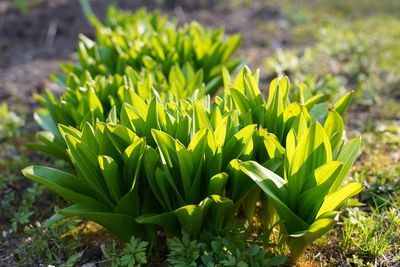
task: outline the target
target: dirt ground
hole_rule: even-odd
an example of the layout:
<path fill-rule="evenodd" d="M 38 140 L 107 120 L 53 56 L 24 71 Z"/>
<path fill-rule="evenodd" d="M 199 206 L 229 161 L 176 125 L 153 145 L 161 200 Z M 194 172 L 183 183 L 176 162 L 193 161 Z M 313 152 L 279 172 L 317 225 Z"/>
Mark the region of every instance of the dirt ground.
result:
<path fill-rule="evenodd" d="M 0 101 L 6 101 L 23 107 L 26 103 L 30 107 L 36 105 L 32 95 L 47 89 L 54 91 L 61 90 L 57 85 L 49 80 L 49 75 L 58 71 L 59 64 L 65 61 L 73 60 L 78 34 L 82 33 L 93 38 L 93 32 L 86 20 L 77 1 L 73 0 L 42 0 L 37 2 L 27 14 L 23 15 L 11 7 L 11 2 L 7 1 L 0 3 Z M 157 5 L 151 1 L 117 1 L 119 6 L 124 9 L 134 10 L 140 7 L 145 7 L 149 9 L 162 9 L 163 13 L 177 17 L 181 23 L 196 20 L 207 26 L 216 27 L 223 26 L 228 34 L 241 32 L 244 38 L 241 48 L 238 53 L 248 60 L 248 64 L 253 68 L 262 67 L 266 56 L 270 54 L 274 47 L 284 45 L 290 42 L 282 38 L 270 39 L 263 28 L 259 27 L 265 22 L 271 20 L 283 20 L 279 10 L 265 5 L 258 6 L 234 6 L 221 3 L 217 4 L 210 4 L 200 7 L 188 5 L 183 7 L 178 5 Z M 97 17 L 102 18 L 107 7 L 111 0 L 96 0 L 91 2 Z"/>

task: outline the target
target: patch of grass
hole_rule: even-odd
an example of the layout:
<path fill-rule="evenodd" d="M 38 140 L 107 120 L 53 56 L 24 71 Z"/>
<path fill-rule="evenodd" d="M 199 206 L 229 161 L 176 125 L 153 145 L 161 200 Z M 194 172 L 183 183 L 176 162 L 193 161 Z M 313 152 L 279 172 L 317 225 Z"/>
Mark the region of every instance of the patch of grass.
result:
<path fill-rule="evenodd" d="M 43 193 L 44 187 L 42 186 L 37 184 L 33 184 L 32 186 L 27 189 L 23 196 L 22 201 L 18 207 L 17 211 L 15 211 L 11 220 L 12 224 L 11 226 L 13 231 L 16 232 L 20 226 L 27 224 L 30 222 L 30 217 L 34 214 L 34 210 L 32 208 L 37 197 L 38 196 Z"/>
<path fill-rule="evenodd" d="M 400 9 L 399 5 L 390 1 L 386 1 L 378 6 L 370 1 L 303 1 L 297 2 L 281 1 L 275 5 L 281 6 L 283 15 L 290 24 L 289 30 L 293 43 L 282 51 L 278 50 L 272 58 L 267 60 L 267 70 L 275 69 L 278 74 L 286 74 L 297 82 L 302 82 L 306 79 L 305 74 L 312 73 L 318 79 L 322 79 L 330 73 L 344 78 L 345 82 L 344 86 L 348 89 L 355 89 L 360 84 L 360 90 L 358 98 L 358 104 L 369 105 L 380 103 L 382 94 L 392 97 L 398 95 L 400 84 L 399 66 L 400 62 L 400 51 L 397 41 L 400 35 L 400 23 L 398 16 Z M 329 94 L 335 95 L 335 90 Z"/>
<path fill-rule="evenodd" d="M 388 205 L 399 191 L 400 187 L 399 174 L 400 176 L 400 158 L 399 154 L 400 140 L 400 125 L 394 121 L 377 121 L 372 131 L 362 134 L 363 146 L 363 151 L 359 160 L 353 169 L 352 179 L 364 182 L 365 189 L 360 196 L 360 201 L 376 208 Z"/>
<path fill-rule="evenodd" d="M 39 222 L 26 228 L 25 233 L 26 237 L 16 250 L 14 256 L 17 264 L 36 266 L 42 265 L 47 266 L 47 265 L 68 266 L 73 266 L 79 259 L 82 254 L 78 247 L 81 247 L 80 236 L 68 234 L 68 231 L 74 230 L 78 226 L 78 222 L 70 219 L 62 220 L 54 224 L 49 229 Z"/>
<path fill-rule="evenodd" d="M 20 169 L 27 165 L 28 159 L 30 156 L 28 150 L 23 144 L 28 137 L 23 136 L 10 138 L 7 142 L 0 142 L 0 206 L 2 213 L 0 221 L 0 229 L 7 231 L 11 228 L 15 232 L 22 230 L 22 227 L 30 223 L 31 219 L 40 220 L 45 216 L 47 209 L 52 208 L 48 206 L 44 209 L 40 205 L 44 204 L 43 201 L 39 201 L 40 197 L 44 196 L 53 201 L 59 201 L 59 198 L 53 198 L 51 194 L 42 194 L 47 191 L 44 187 L 37 184 L 33 184 L 21 176 Z M 37 162 L 43 162 L 43 159 L 34 154 Z"/>
<path fill-rule="evenodd" d="M 398 253 L 399 247 L 398 242 L 400 238 L 399 229 L 400 231 L 400 215 L 399 210 L 395 208 L 391 208 L 382 212 L 378 212 L 377 210 L 372 210 L 372 213 L 368 213 L 358 208 L 348 209 L 348 216 L 344 220 L 342 228 L 342 238 L 339 246 L 350 255 L 356 255 L 365 264 L 370 263 L 374 264 L 380 258 L 381 262 L 394 263 L 398 262 L 399 258 Z"/>
<path fill-rule="evenodd" d="M 374 42 L 369 38 L 365 38 L 354 33 L 344 25 L 332 25 L 319 29 L 316 34 L 317 42 L 311 46 L 301 49 L 278 50 L 272 58 L 268 58 L 266 62 L 267 69 L 273 69 L 279 75 L 287 75 L 295 80 L 296 84 L 302 82 L 307 83 L 310 78 L 309 74 L 312 73 L 312 78 L 320 82 L 323 86 L 313 86 L 313 93 L 325 93 L 329 99 L 335 99 L 345 88 L 352 89 L 356 89 L 360 83 L 362 89 L 359 93 L 358 99 L 358 103 L 370 105 L 376 102 L 377 95 L 374 91 L 381 80 L 377 81 L 374 58 Z M 335 80 L 331 79 L 335 76 Z"/>
<path fill-rule="evenodd" d="M 349 209 L 346 213 L 342 222 L 330 232 L 330 234 L 314 242 L 300 262 L 305 266 L 393 266 L 400 261 L 399 255 L 400 227 L 400 214 L 394 200 L 390 208 L 382 210 L 357 207 Z"/>
<path fill-rule="evenodd" d="M 352 108 L 351 117 L 347 122 L 352 130 L 346 134 L 349 136 L 362 135 L 363 152 L 352 172 L 350 179 L 363 182 L 365 189 L 360 195 L 358 204 L 364 206 L 346 215 L 342 226 L 335 228 L 327 238 L 318 240 L 306 254 L 302 261 L 306 264 L 311 262 L 323 266 L 392 266 L 399 261 L 397 256 L 400 231 L 398 224 L 398 213 L 400 185 L 400 126 L 398 122 L 400 115 L 399 91 L 400 85 L 400 50 L 398 44 L 400 33 L 400 4 L 392 1 L 375 2 L 371 1 L 311 1 L 306 0 L 297 2 L 289 1 L 275 2 L 290 25 L 287 29 L 292 36 L 293 43 L 277 51 L 273 58 L 267 60 L 268 70 L 274 69 L 278 73 L 288 75 L 296 80 L 295 86 L 301 82 L 318 92 L 323 92 L 333 99 L 338 91 L 356 89 L 356 98 L 358 105 Z M 341 78 L 340 82 L 327 82 L 326 76 L 331 74 Z M 307 73 L 314 73 L 312 80 L 308 80 Z M 347 241 L 341 241 L 343 235 Z"/>

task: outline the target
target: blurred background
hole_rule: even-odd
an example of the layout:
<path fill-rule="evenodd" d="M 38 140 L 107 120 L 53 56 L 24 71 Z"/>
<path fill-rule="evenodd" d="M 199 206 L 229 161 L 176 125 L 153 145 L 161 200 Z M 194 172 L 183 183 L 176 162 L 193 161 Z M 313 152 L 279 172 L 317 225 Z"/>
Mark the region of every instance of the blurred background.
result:
<path fill-rule="evenodd" d="M 377 102 L 381 93 L 390 94 L 398 98 L 400 53 L 398 43 L 400 36 L 400 1 L 342 0 L 336 1 L 287 1 L 237 0 L 226 1 L 194 0 L 187 1 L 167 0 L 142 1 L 112 0 L 100 1 L 94 0 L 91 5 L 100 19 L 111 2 L 123 9 L 134 10 L 140 7 L 145 7 L 151 10 L 159 9 L 167 14 L 178 18 L 181 24 L 195 19 L 206 26 L 225 28 L 227 33 L 240 33 L 245 37 L 239 53 L 252 68 L 260 68 L 263 75 L 263 80 L 269 80 L 277 74 L 286 74 L 295 82 L 302 81 L 328 94 L 335 94 L 337 90 L 354 89 L 362 82 L 363 86 L 360 103 L 370 105 Z M 77 1 L 59 0 L 1 0 L 0 5 L 0 98 L 30 103 L 32 90 L 40 91 L 46 86 L 48 74 L 56 72 L 60 62 L 72 59 L 79 32 L 93 38 L 93 32 L 86 20 Z"/>

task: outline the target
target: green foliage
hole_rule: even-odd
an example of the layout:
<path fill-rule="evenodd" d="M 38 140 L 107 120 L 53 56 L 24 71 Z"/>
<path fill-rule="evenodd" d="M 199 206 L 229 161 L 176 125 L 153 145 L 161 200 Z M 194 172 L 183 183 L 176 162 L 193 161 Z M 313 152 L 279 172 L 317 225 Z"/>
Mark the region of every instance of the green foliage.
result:
<path fill-rule="evenodd" d="M 227 166 L 231 157 L 239 157 L 253 145 L 252 141 L 255 125 L 250 125 L 241 129 L 234 125 L 232 116 L 217 117 L 202 108 L 203 99 L 192 103 L 183 101 L 182 106 L 173 105 L 170 111 L 154 98 L 147 107 L 142 101 L 143 110 L 135 112 L 134 108 L 125 105 L 123 109 L 125 126 L 98 122 L 94 128 L 87 123 L 81 132 L 71 127 L 59 126 L 68 148 L 68 154 L 77 171 L 79 177 L 46 167 L 29 167 L 23 171 L 26 176 L 49 187 L 64 197 L 77 204 L 60 211 L 64 215 L 83 215 L 101 224 L 106 223 L 109 228 L 124 238 L 129 234 L 143 235 L 140 224 L 156 224 L 170 231 L 178 233 L 178 223 L 196 236 L 204 225 L 203 220 L 210 217 L 213 225 L 219 230 L 231 216 L 234 208 L 232 200 L 222 195 L 227 181 L 227 175 L 223 171 Z M 243 183 L 230 185 L 238 206 L 252 185 L 248 185 L 242 189 Z M 104 222 L 103 216 L 108 216 L 125 222 L 126 227 Z M 182 112 L 182 124 L 178 119 L 170 121 L 176 109 Z M 213 104 L 215 114 L 220 114 L 217 104 Z M 137 114 L 145 114 L 143 121 L 138 118 Z M 135 205 L 131 205 L 129 201 L 134 201 Z M 171 136 L 167 132 L 171 133 L 178 137 Z"/>
<path fill-rule="evenodd" d="M 43 265 L 74 266 L 82 256 L 83 252 L 79 250 L 80 246 L 80 240 L 78 236 L 66 234 L 69 230 L 75 229 L 77 226 L 76 222 L 70 219 L 64 219 L 54 224 L 49 228 L 39 223 L 32 225 L 25 230 L 27 237 L 23 243 L 15 250 L 14 258 L 19 265 L 29 265 L 34 266 Z"/>
<path fill-rule="evenodd" d="M 344 220 L 342 228 L 342 233 L 341 248 L 349 253 L 353 253 L 361 259 L 361 262 L 372 262 L 379 257 L 386 254 L 390 249 L 399 249 L 396 241 L 399 237 L 397 233 L 400 226 L 400 216 L 398 210 L 394 208 L 391 208 L 385 211 L 373 211 L 371 215 L 357 208 L 348 209 L 348 216 Z"/>
<path fill-rule="evenodd" d="M 221 234 L 239 215 L 252 223 L 255 214 L 259 216 L 261 223 L 269 231 L 279 224 L 279 238 L 289 246 L 294 261 L 298 258 L 309 244 L 329 230 L 336 222 L 338 213 L 337 208 L 362 188 L 359 183 L 351 183 L 339 189 L 347 173 L 357 157 L 360 147 L 360 140 L 356 138 L 346 143 L 342 116 L 349 105 L 354 93 L 350 91 L 333 104 L 323 103 L 324 94 L 313 95 L 318 83 L 311 79 L 298 86 L 297 95 L 292 96 L 288 77 L 272 79 L 266 100 L 258 86 L 260 74 L 243 67 L 233 81 L 228 73 L 239 65 L 239 61 L 229 59 L 241 41 L 239 36 L 233 36 L 224 41 L 222 30 L 210 30 L 193 23 L 181 27 L 157 13 L 148 13 L 142 10 L 133 14 L 109 8 L 104 25 L 94 16 L 87 1 L 81 1 L 85 14 L 96 30 L 96 42 L 80 35 L 77 63 L 63 65 L 64 74 L 55 78 L 68 89 L 59 99 L 50 93 L 37 97 L 44 108 L 35 113 L 35 118 L 44 131 L 37 134 L 40 143 L 30 146 L 48 154 L 69 160 L 76 170 L 74 174 L 48 167 L 32 166 L 22 170 L 25 176 L 51 189 L 72 203 L 69 207 L 58 210 L 50 222 L 63 217 L 84 217 L 103 226 L 126 241 L 133 235 L 152 241 L 159 226 L 167 235 L 178 236 L 181 230 L 185 231 L 181 239 L 173 238 L 168 241 L 171 249 L 169 262 L 176 265 L 195 265 L 201 260 L 207 267 L 217 263 L 221 266 L 246 266 L 249 261 L 256 266 L 275 265 L 258 245 L 238 246 L 226 240 L 214 240 L 206 256 L 201 255 L 202 245 L 190 239 L 189 234 L 195 238 L 208 227 Z M 123 265 L 145 264 L 146 243 L 132 238 L 118 261 Z M 223 82 L 224 90 L 220 97 L 211 98 Z M 326 87 L 331 81 L 323 81 L 321 87 Z"/>
<path fill-rule="evenodd" d="M 240 266 L 244 267 L 251 266 L 276 266 L 286 263 L 287 258 L 283 256 L 278 256 L 272 257 L 272 255 L 266 252 L 258 245 L 254 243 L 246 244 L 244 240 L 241 242 L 233 242 L 226 238 L 217 237 L 216 240 L 213 240 L 210 245 L 206 247 L 201 258 L 202 266 Z"/>
<path fill-rule="evenodd" d="M 97 120 L 107 121 L 111 114 L 118 120 L 120 115 L 120 111 L 124 104 L 136 105 L 136 100 L 131 97 L 134 93 L 145 101 L 156 95 L 165 101 L 171 98 L 183 98 L 194 95 L 215 95 L 222 82 L 222 69 L 226 67 L 232 72 L 242 64 L 240 60 L 230 58 L 240 44 L 241 37 L 237 34 L 225 39 L 222 29 L 211 30 L 196 23 L 186 24 L 180 27 L 174 22 L 156 12 L 148 12 L 141 10 L 134 13 L 120 11 L 111 6 L 108 10 L 105 25 L 92 15 L 87 2 L 83 1 L 87 16 L 96 30 L 96 42 L 80 35 L 78 46 L 78 64 L 63 64 L 64 75 L 53 77 L 67 89 L 59 98 L 48 92 L 41 96 L 36 96 L 43 107 L 35 115 L 35 119 L 45 132 L 38 132 L 39 144 L 32 144 L 30 147 L 66 160 L 65 147 L 57 128 L 58 124 L 71 125 L 81 130 L 87 121 L 93 125 Z"/>
<path fill-rule="evenodd" d="M 319 103 L 321 96 L 313 97 L 304 90 L 300 91 L 301 104 L 290 101 L 290 87 L 288 78 L 276 79 L 271 82 L 268 99 L 264 99 L 258 86 L 258 72 L 251 73 L 249 69 L 243 68 L 232 82 L 226 69 L 223 73 L 225 88 L 223 95 L 212 102 L 210 96 L 163 100 L 157 93 L 152 99 L 144 100 L 132 90 L 129 95 L 134 104 L 122 104 L 119 119 L 115 116 L 117 109 L 113 108 L 106 122 L 86 123 L 80 130 L 62 125 L 58 127 L 62 142 L 66 144 L 67 155 L 77 171 L 76 175 L 46 167 L 32 166 L 22 170 L 25 176 L 48 187 L 73 203 L 70 207 L 58 210 L 58 214 L 64 216 L 81 216 L 97 222 L 125 240 L 133 235 L 149 239 L 155 234 L 154 226 L 158 226 L 168 233 L 176 235 L 183 229 L 195 237 L 208 226 L 220 232 L 240 214 L 251 221 L 255 212 L 256 203 L 261 200 L 263 222 L 267 228 L 279 222 L 285 230 L 281 233 L 288 236 L 288 244 L 295 259 L 304 251 L 305 247 L 328 230 L 335 222 L 337 212 L 333 212 L 344 200 L 360 191 L 362 187 L 357 183 L 352 183 L 336 192 L 357 157 L 360 144 L 357 138 L 345 144 L 343 122 L 341 116 L 349 105 L 352 94 L 346 94 L 331 107 L 325 103 Z M 232 255 L 223 260 L 227 265 L 240 260 L 242 256 L 231 250 Z M 272 179 L 283 192 L 277 193 L 277 188 L 269 189 L 263 181 Z M 267 193 L 267 198 L 260 196 L 261 189 Z M 271 211 L 267 203 L 271 203 L 277 213 Z M 248 160 L 255 160 L 259 163 L 240 163 Z M 304 198 L 303 204 L 298 204 L 297 197 Z"/>
<path fill-rule="evenodd" d="M 168 255 L 167 261 L 174 266 L 198 266 L 196 262 L 200 257 L 200 252 L 203 244 L 199 243 L 195 240 L 191 240 L 188 232 L 182 231 L 182 238 L 174 237 L 168 240 L 168 245 L 170 252 Z"/>
<path fill-rule="evenodd" d="M 297 259 L 304 251 L 306 247 L 330 229 L 334 224 L 337 213 L 335 211 L 344 201 L 360 192 L 363 187 L 358 183 L 350 183 L 338 190 L 336 189 L 355 160 L 359 147 L 357 140 L 350 142 L 347 148 L 333 161 L 331 155 L 329 142 L 320 125 L 316 122 L 303 136 L 298 142 L 298 146 L 288 147 L 286 148 L 294 154 L 287 154 L 286 161 L 289 167 L 285 173 L 284 179 L 254 161 L 244 162 L 239 162 L 240 169 L 256 182 L 259 187 L 265 192 L 269 200 L 283 222 L 283 235 L 287 236 L 287 241 L 293 259 Z"/>
<path fill-rule="evenodd" d="M 358 140 L 347 141 L 342 118 L 353 97 L 360 104 L 379 104 L 380 96 L 385 100 L 379 107 L 370 106 L 367 118 L 362 110 L 355 110 L 357 118 L 349 120 L 352 128 L 346 134 L 353 137 L 366 129 L 373 131 L 362 134 L 364 152 L 349 178 L 361 182 L 367 187 L 358 200 L 377 209 L 371 212 L 366 208 L 349 210 L 333 233 L 341 231 L 342 241 L 332 237 L 326 241 L 333 251 L 318 250 L 312 258 L 330 257 L 334 265 L 395 265 L 399 260 L 397 255 L 399 239 L 398 211 L 390 208 L 393 202 L 399 202 L 398 161 L 399 130 L 397 125 L 398 111 L 399 60 L 397 3 L 362 1 L 311 2 L 311 13 L 295 7 L 275 23 L 285 31 L 284 41 L 289 40 L 289 47 L 296 47 L 297 37 L 301 35 L 303 44 L 312 45 L 304 51 L 296 50 L 279 51 L 267 65 L 282 76 L 272 82 L 268 98 L 264 98 L 258 87 L 259 75 L 245 69 L 232 81 L 227 72 L 218 71 L 219 79 L 210 78 L 214 64 L 234 69 L 234 61 L 208 63 L 222 51 L 216 48 L 212 55 L 209 43 L 225 42 L 209 37 L 213 33 L 194 24 L 177 27 L 177 23 L 155 13 L 138 12 L 134 15 L 110 9 L 108 21 L 101 23 L 87 11 L 87 15 L 97 31 L 95 41 L 80 35 L 76 64 L 63 65 L 64 74 L 53 77 L 67 89 L 60 98 L 48 93 L 38 98 L 44 108 L 35 115 L 44 131 L 37 134 L 41 143 L 31 146 L 47 153 L 72 162 L 77 171 L 68 173 L 44 167 L 33 167 L 24 171 L 26 175 L 50 188 L 72 202 L 72 206 L 57 210 L 58 214 L 50 221 L 56 221 L 60 215 L 86 217 L 99 223 L 129 242 L 127 248 L 108 253 L 111 264 L 121 266 L 147 261 L 146 246 L 139 239 L 127 240 L 132 233 L 150 241 L 162 230 L 169 240 L 171 264 L 214 266 L 265 266 L 283 263 L 282 258 L 273 258 L 269 250 L 278 242 L 277 251 L 288 243 L 294 258 L 314 239 L 328 230 L 338 218 L 338 208 L 324 217 L 319 211 L 336 195 L 344 179 L 340 177 L 357 153 Z M 35 202 L 43 187 L 36 184 L 24 192 L 26 184 L 13 171 L 24 163 L 21 154 L 33 155 L 15 148 L 19 143 L 19 128 L 24 124 L 2 106 L 0 114 L 0 149 L 0 208 L 7 224 L 10 220 L 14 233 L 5 225 L 3 234 L 18 238 L 26 230 L 26 237 L 14 254 L 18 265 L 51 265 L 70 266 L 81 264 L 82 248 L 75 236 L 64 235 L 65 231 L 56 231 L 27 225 L 40 214 Z M 208 40 L 204 45 L 209 61 L 194 57 L 199 50 L 193 46 L 191 54 L 174 47 L 180 56 L 175 58 L 169 37 L 180 38 L 175 31 L 199 46 L 196 38 Z M 256 224 L 269 235 L 263 236 L 253 229 L 227 236 L 227 226 L 233 221 L 242 225 Z M 226 86 L 220 97 L 208 98 L 221 83 L 222 77 Z M 204 240 L 204 227 L 221 236 Z M 256 183 L 247 176 L 258 169 Z M 287 23 L 301 25 L 295 29 L 287 28 Z M 318 18 L 325 21 L 316 27 L 315 22 Z M 132 39 L 139 39 L 143 46 L 135 44 Z M 344 95 L 345 88 L 355 90 Z M 290 87 L 285 73 L 294 84 Z M 179 237 L 182 227 L 186 233 Z M 340 23 L 333 17 L 339 14 Z M 61 170 L 65 171 L 65 166 L 56 166 Z M 330 183 L 332 190 L 325 191 Z"/>
<path fill-rule="evenodd" d="M 129 242 L 126 243 L 125 248 L 122 249 L 122 251 L 117 251 L 115 242 L 113 242 L 111 249 L 107 250 L 107 255 L 111 262 L 111 266 L 116 267 L 123 266 L 127 266 L 131 267 L 136 266 L 142 266 L 143 264 L 147 264 L 147 250 L 148 242 L 139 240 L 141 238 L 136 238 L 132 236 Z"/>
<path fill-rule="evenodd" d="M 397 156 L 400 144 L 399 133 L 400 128 L 398 122 L 393 122 L 375 121 L 371 131 L 363 133 L 363 146 L 362 163 L 355 168 L 353 176 L 355 180 L 362 182 L 365 186 L 365 190 L 361 193 L 359 198 L 361 202 L 380 210 L 390 207 L 391 203 L 395 202 L 398 197 L 398 192 L 400 188 L 400 183 L 398 176 L 400 169 Z"/>
<path fill-rule="evenodd" d="M 246 102 L 247 96 L 243 94 L 236 97 L 232 94 L 238 110 L 242 112 L 242 116 L 253 123 L 264 126 L 277 136 L 280 143 L 285 144 L 285 148 L 281 147 L 281 152 L 270 154 L 271 160 L 278 160 L 282 162 L 282 168 L 273 172 L 268 169 L 268 162 L 264 163 L 267 167 L 263 166 L 256 162 L 248 162 L 232 161 L 231 164 L 242 171 L 256 182 L 259 187 L 267 194 L 269 200 L 283 222 L 284 229 L 283 234 L 288 236 L 288 244 L 294 259 L 298 258 L 309 244 L 326 232 L 333 226 L 337 212 L 335 211 L 344 201 L 360 192 L 363 187 L 358 183 L 351 183 L 336 191 L 343 181 L 347 173 L 357 158 L 360 148 L 360 139 L 356 138 L 346 144 L 342 141 L 344 128 L 340 114 L 344 112 L 349 103 L 351 93 L 342 97 L 334 106 L 337 111 L 329 109 L 322 104 L 315 105 L 314 101 L 309 99 L 303 105 L 307 108 L 297 107 L 289 103 L 289 84 L 287 78 L 271 81 L 268 101 L 263 109 Z M 256 103 L 260 92 L 250 94 L 254 99 L 252 104 Z M 269 121 L 274 121 L 276 125 L 269 125 Z M 257 117 L 253 115 L 257 109 Z M 304 100 L 304 94 L 300 96 Z M 308 106 L 310 112 L 306 111 Z"/>
<path fill-rule="evenodd" d="M 175 78 L 170 76 L 174 66 L 184 67 L 186 65 L 197 71 L 202 72 L 208 93 L 214 94 L 221 81 L 220 73 L 223 66 L 234 69 L 239 61 L 229 59 L 240 43 L 240 36 L 236 35 L 224 40 L 222 29 L 212 30 L 203 27 L 197 23 L 192 23 L 177 28 L 177 21 L 172 21 L 156 12 L 148 13 L 144 10 L 140 10 L 133 14 L 129 12 L 118 10 L 112 6 L 108 9 L 104 25 L 85 8 L 89 20 L 96 29 L 96 44 L 86 38 L 81 39 L 78 52 L 80 64 L 71 68 L 79 78 L 84 71 L 89 71 L 92 76 L 113 74 L 118 73 L 122 75 L 127 65 L 140 72 L 143 68 L 153 72 L 160 70 L 164 77 Z M 169 82 L 177 82 L 173 79 Z"/>
<path fill-rule="evenodd" d="M 95 131 L 88 123 L 82 133 L 72 128 L 60 128 L 64 134 L 68 147 L 68 153 L 80 177 L 46 167 L 30 167 L 24 170 L 24 174 L 32 179 L 49 187 L 65 198 L 77 204 L 58 212 L 70 216 L 83 215 L 94 221 L 107 226 L 125 239 L 140 231 L 136 226 L 134 216 L 140 213 L 142 206 L 142 200 L 137 179 L 145 146 L 144 138 L 139 138 L 128 129 L 122 126 L 116 127 L 99 124 Z M 118 179 L 121 173 L 126 173 L 125 179 Z M 123 165 L 117 166 L 126 162 L 132 163 L 127 166 Z M 134 201 L 135 205 L 131 205 L 128 201 Z M 118 156 L 113 160 L 113 153 Z M 127 136 L 123 136 L 125 130 Z"/>
<path fill-rule="evenodd" d="M 22 227 L 29 223 L 34 216 L 35 211 L 33 208 L 37 199 L 42 193 L 44 188 L 40 185 L 36 184 L 27 183 L 23 176 L 19 175 L 20 170 L 30 162 L 28 158 L 28 152 L 21 140 L 24 140 L 25 131 L 21 132 L 22 137 L 20 134 L 19 129 L 13 129 L 9 137 L 0 140 L 0 204 L 2 224 L 0 226 L 0 231 L 11 231 L 21 233 Z M 7 122 L 8 117 L 4 117 L 2 122 Z"/>
<path fill-rule="evenodd" d="M 225 237 L 215 236 L 206 231 L 202 233 L 202 242 L 200 243 L 196 240 L 191 239 L 188 233 L 183 232 L 181 238 L 175 237 L 168 240 L 168 244 L 170 251 L 167 261 L 174 266 L 201 266 L 205 267 L 210 266 L 220 267 L 227 266 L 277 266 L 285 263 L 287 257 L 281 256 L 272 257 L 270 253 L 265 252 L 262 248 L 253 241 L 249 241 L 245 238 L 240 239 L 229 235 Z M 235 231 L 235 233 L 243 237 L 242 235 Z M 207 239 L 203 237 L 207 235 Z"/>

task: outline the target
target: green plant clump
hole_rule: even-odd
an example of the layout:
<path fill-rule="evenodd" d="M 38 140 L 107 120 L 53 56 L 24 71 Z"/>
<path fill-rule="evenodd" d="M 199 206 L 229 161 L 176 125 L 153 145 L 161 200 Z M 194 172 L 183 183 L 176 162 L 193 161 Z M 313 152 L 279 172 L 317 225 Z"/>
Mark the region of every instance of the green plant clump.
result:
<path fill-rule="evenodd" d="M 176 22 L 156 12 L 148 12 L 141 10 L 133 13 L 121 11 L 112 6 L 108 10 L 104 24 L 100 22 L 91 12 L 90 8 L 85 1 L 81 1 L 88 18 L 96 31 L 96 40 L 93 41 L 83 35 L 79 36 L 78 49 L 78 62 L 74 64 L 64 64 L 62 67 L 64 74 L 53 77 L 67 90 L 58 98 L 49 92 L 37 98 L 44 108 L 35 113 L 35 118 L 44 131 L 38 134 L 39 144 L 32 145 L 36 149 L 50 154 L 57 147 L 65 149 L 65 145 L 57 128 L 58 124 L 71 125 L 81 130 L 87 121 L 93 125 L 97 120 L 105 121 L 111 112 L 115 112 L 118 119 L 121 108 L 124 103 L 134 105 L 133 92 L 145 100 L 151 98 L 156 94 L 164 100 L 171 98 L 183 98 L 196 94 L 203 95 L 207 94 L 214 95 L 222 83 L 222 70 L 225 66 L 229 71 L 233 71 L 241 65 L 241 59 L 231 58 L 241 42 L 241 35 L 234 35 L 225 39 L 223 29 L 214 30 L 206 28 L 195 22 L 178 27 Z M 66 158 L 65 153 L 52 154 L 57 157 Z"/>
<path fill-rule="evenodd" d="M 58 210 L 52 221 L 64 216 L 81 216 L 96 222 L 128 242 L 132 235 L 150 240 L 154 237 L 156 226 L 175 236 L 183 229 L 195 237 L 208 226 L 220 233 L 239 216 L 253 220 L 257 203 L 261 203 L 260 219 L 265 230 L 278 225 L 280 240 L 289 246 L 292 257 L 295 261 L 309 244 L 328 231 L 337 221 L 338 207 L 361 190 L 359 182 L 340 187 L 348 171 L 357 157 L 360 147 L 359 137 L 349 141 L 345 140 L 342 116 L 349 104 L 352 93 L 346 94 L 334 104 L 319 103 L 321 96 L 310 97 L 302 93 L 299 102 L 291 102 L 290 97 L 290 87 L 288 78 L 276 79 L 271 82 L 268 99 L 264 98 L 258 86 L 258 72 L 251 73 L 247 68 L 243 68 L 232 82 L 227 71 L 223 71 L 224 93 L 211 102 L 211 97 L 196 95 L 190 98 L 164 100 L 157 94 L 150 99 L 142 99 L 136 92 L 130 91 L 133 102 L 123 104 L 117 117 L 117 107 L 112 109 L 106 122 L 85 123 L 81 130 L 71 126 L 59 125 L 58 129 L 67 148 L 66 153 L 76 169 L 76 173 L 72 174 L 48 167 L 32 166 L 22 170 L 25 176 L 46 186 L 72 202 L 71 206 Z M 54 153 L 63 152 L 61 147 Z"/>
<path fill-rule="evenodd" d="M 222 30 L 209 30 L 194 22 L 178 28 L 176 23 L 157 13 L 148 13 L 142 10 L 133 14 L 110 7 L 103 24 L 92 13 L 87 1 L 82 0 L 81 4 L 89 20 L 96 29 L 96 42 L 81 35 L 78 47 L 78 63 L 63 65 L 64 75 L 56 77 L 67 89 L 59 98 L 48 92 L 37 99 L 44 106 L 34 116 L 44 131 L 37 133 L 40 142 L 31 147 L 70 162 L 76 170 L 70 173 L 50 167 L 30 166 L 22 171 L 26 177 L 49 188 L 71 202 L 70 206 L 58 210 L 48 223 L 57 221 L 64 217 L 83 217 L 99 224 L 129 243 L 121 260 L 127 265 L 146 264 L 147 243 L 155 241 L 161 229 L 168 238 L 171 249 L 169 262 L 176 264 L 201 261 L 207 266 L 215 261 L 225 266 L 243 265 L 246 258 L 256 261 L 261 265 L 270 264 L 258 245 L 247 249 L 239 249 L 225 240 L 216 241 L 206 250 L 187 236 L 179 237 L 183 231 L 195 239 L 207 230 L 222 236 L 227 228 L 239 221 L 248 225 L 257 224 L 268 233 L 274 232 L 278 245 L 288 246 L 293 260 L 297 260 L 309 244 L 331 229 L 338 219 L 339 207 L 362 190 L 361 184 L 355 182 L 342 185 L 360 150 L 360 138 L 347 141 L 342 116 L 348 107 L 354 92 L 346 93 L 333 104 L 324 102 L 324 94 L 313 94 L 313 82 L 299 87 L 294 97 L 287 77 L 275 78 L 270 84 L 266 99 L 259 88 L 259 71 L 252 72 L 246 67 L 241 69 L 232 81 L 229 73 L 240 65 L 240 60 L 230 59 L 240 42 L 238 34 L 224 40 Z M 221 85 L 225 87 L 220 96 L 214 96 Z M 182 259 L 183 251 L 191 251 Z"/>

